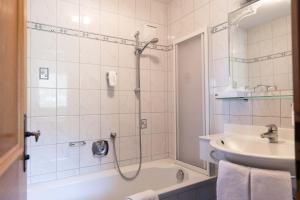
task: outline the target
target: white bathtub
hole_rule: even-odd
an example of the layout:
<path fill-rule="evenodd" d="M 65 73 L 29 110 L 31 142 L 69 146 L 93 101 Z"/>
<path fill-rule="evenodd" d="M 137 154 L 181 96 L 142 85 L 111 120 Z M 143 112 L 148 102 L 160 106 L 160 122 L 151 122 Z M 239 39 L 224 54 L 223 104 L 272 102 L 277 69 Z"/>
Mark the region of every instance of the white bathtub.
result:
<path fill-rule="evenodd" d="M 136 180 L 129 182 L 122 179 L 114 169 L 99 172 L 91 174 L 83 175 L 45 183 L 34 184 L 28 185 L 28 200 L 124 200 L 128 196 L 135 193 L 150 189 L 154 190 L 159 194 L 161 199 L 167 196 L 163 194 L 171 193 L 176 190 L 207 181 L 212 180 L 213 179 L 204 175 L 177 165 L 171 160 L 161 160 L 143 164 L 143 167 L 140 175 Z M 180 183 L 177 182 L 176 174 L 180 168 L 184 171 L 185 175 L 184 181 Z M 137 166 L 133 165 L 134 166 L 123 167 L 122 170 L 130 174 L 136 170 Z"/>

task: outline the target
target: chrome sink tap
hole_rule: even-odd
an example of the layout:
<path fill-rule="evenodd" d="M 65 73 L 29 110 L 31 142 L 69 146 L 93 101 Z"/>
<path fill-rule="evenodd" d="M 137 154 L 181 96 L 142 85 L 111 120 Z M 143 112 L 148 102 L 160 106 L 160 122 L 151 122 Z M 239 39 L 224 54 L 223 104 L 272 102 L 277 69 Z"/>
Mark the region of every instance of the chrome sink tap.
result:
<path fill-rule="evenodd" d="M 261 138 L 268 138 L 270 143 L 278 143 L 278 128 L 275 124 L 272 124 L 265 126 L 268 127 L 268 132 L 261 134 Z"/>

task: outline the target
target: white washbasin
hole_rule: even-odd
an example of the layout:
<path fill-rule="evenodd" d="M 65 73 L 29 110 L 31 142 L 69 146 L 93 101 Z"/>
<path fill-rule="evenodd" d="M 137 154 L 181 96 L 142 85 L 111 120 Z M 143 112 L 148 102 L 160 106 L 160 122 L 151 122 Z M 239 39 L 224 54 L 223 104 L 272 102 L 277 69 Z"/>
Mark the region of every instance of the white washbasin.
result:
<path fill-rule="evenodd" d="M 260 137 L 260 134 L 266 131 L 266 127 L 238 126 L 227 125 L 228 131 L 227 129 L 225 133 L 221 134 L 212 135 L 206 138 L 199 138 L 204 139 L 209 141 L 208 145 L 210 146 L 210 157 L 215 161 L 224 159 L 235 163 L 252 167 L 271 169 L 284 170 L 293 172 L 295 167 L 295 147 L 293 137 L 293 131 L 286 129 L 279 129 L 279 143 L 269 143 L 269 139 L 264 139 Z"/>

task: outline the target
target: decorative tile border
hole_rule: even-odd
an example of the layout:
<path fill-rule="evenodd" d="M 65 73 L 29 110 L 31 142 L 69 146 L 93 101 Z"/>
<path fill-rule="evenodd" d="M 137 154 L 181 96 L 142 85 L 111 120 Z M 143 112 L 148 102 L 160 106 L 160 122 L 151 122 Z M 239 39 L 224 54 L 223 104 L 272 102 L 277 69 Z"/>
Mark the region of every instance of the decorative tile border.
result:
<path fill-rule="evenodd" d="M 30 29 L 42 31 L 51 32 L 59 34 L 63 34 L 71 36 L 79 37 L 97 40 L 108 42 L 115 43 L 132 46 L 135 46 L 136 44 L 135 40 L 132 40 L 124 38 L 105 35 L 94 33 L 86 32 L 78 30 L 71 29 L 57 26 L 39 23 L 28 21 L 27 24 L 27 28 Z M 166 51 L 172 50 L 172 46 L 158 45 L 149 44 L 149 48 L 157 50 Z M 145 42 L 141 42 L 141 46 L 145 45 Z"/>
<path fill-rule="evenodd" d="M 249 63 L 247 64 L 251 63 L 260 62 L 264 61 L 271 60 L 284 57 L 290 56 L 292 55 L 292 51 L 285 51 L 287 52 L 283 52 L 269 55 L 255 58 L 248 59 L 240 58 L 232 58 L 229 60 L 236 62 L 245 63 Z"/>

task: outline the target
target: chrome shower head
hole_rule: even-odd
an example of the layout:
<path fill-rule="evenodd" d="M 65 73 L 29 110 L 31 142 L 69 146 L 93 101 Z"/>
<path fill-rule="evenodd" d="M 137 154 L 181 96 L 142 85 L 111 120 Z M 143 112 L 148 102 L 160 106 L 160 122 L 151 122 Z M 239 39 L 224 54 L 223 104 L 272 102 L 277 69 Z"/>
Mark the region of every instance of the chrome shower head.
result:
<path fill-rule="evenodd" d="M 157 38 L 153 38 L 153 39 L 146 43 L 143 48 L 139 48 L 138 51 L 139 54 L 142 54 L 143 52 L 149 44 L 155 44 L 159 42 L 159 39 Z"/>

